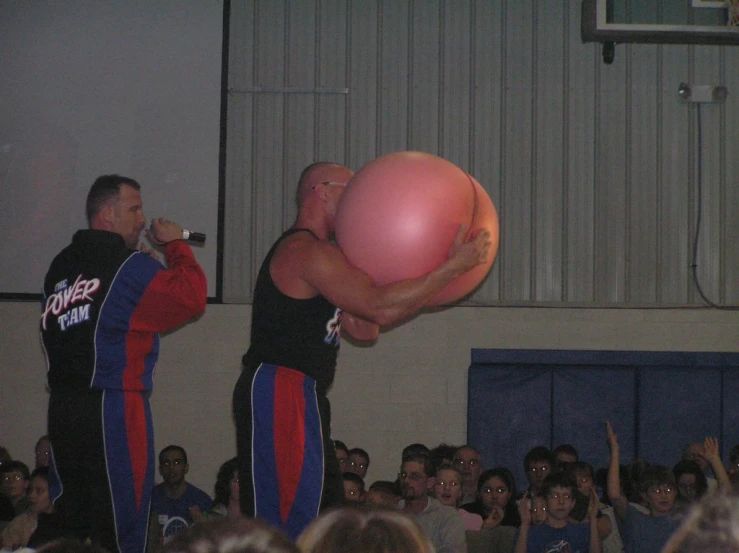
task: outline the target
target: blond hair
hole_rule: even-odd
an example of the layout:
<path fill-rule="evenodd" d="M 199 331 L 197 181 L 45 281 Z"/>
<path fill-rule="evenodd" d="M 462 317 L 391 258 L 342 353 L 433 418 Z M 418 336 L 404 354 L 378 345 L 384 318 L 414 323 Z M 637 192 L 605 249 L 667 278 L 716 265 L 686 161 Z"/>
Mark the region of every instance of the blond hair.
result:
<path fill-rule="evenodd" d="M 663 549 L 662 553 L 739 553 L 739 496 L 735 494 L 715 493 L 707 496 L 691 509 L 679 528 L 672 536 Z"/>
<path fill-rule="evenodd" d="M 328 512 L 320 516 L 309 525 L 298 538 L 296 543 L 302 553 L 434 553 L 434 548 L 414 520 L 402 512 L 386 509 L 359 507 L 351 508 L 347 507 Z"/>

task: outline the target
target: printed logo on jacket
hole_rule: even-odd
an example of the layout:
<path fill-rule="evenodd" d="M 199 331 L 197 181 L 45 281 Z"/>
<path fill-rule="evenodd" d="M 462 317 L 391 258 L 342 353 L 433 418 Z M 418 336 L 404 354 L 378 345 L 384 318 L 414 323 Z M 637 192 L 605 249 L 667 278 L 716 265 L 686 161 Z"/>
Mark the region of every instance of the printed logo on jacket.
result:
<path fill-rule="evenodd" d="M 41 318 L 43 330 L 47 330 L 47 318 L 51 315 L 56 317 L 59 327 L 62 331 L 90 319 L 90 305 L 94 300 L 93 295 L 100 289 L 100 280 L 96 278 L 88 280 L 79 275 L 73 285 L 69 285 L 68 279 L 64 279 L 56 284 L 54 288 L 54 293 L 47 298 Z"/>

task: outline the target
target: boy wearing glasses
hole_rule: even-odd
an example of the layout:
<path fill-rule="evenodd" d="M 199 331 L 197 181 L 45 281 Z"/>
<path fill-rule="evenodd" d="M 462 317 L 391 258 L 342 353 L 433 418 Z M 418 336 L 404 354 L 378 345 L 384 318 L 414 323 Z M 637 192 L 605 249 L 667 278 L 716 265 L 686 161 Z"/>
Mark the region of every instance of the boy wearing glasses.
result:
<path fill-rule="evenodd" d="M 519 513 L 522 521 L 516 540 L 514 553 L 542 553 L 557 552 L 580 553 L 601 553 L 601 545 L 597 527 L 598 502 L 595 492 L 591 489 L 588 513 L 588 523 L 574 523 L 569 519 L 575 504 L 576 483 L 566 471 L 548 475 L 542 483 L 540 493 L 546 504 L 546 519 L 543 524 L 534 525 L 529 501 L 530 497 L 527 492 L 519 503 Z"/>
<path fill-rule="evenodd" d="M 609 422 L 606 422 L 607 440 L 610 451 L 610 461 L 608 471 L 607 493 L 620 522 L 621 532 L 624 543 L 624 548 L 627 553 L 659 553 L 679 524 L 671 515 L 676 496 L 676 487 L 673 473 L 664 467 L 648 467 L 640 478 L 640 492 L 649 509 L 649 514 L 645 514 L 630 504 L 621 489 L 619 470 L 619 446 L 617 438 Z"/>

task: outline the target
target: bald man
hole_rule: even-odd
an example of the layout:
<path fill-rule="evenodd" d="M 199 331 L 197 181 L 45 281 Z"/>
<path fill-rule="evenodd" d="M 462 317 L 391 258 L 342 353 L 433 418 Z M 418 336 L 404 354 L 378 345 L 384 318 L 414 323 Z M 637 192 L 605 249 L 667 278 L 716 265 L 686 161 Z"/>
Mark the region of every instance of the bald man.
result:
<path fill-rule="evenodd" d="M 281 528 L 293 539 L 317 516 L 319 508 L 342 503 L 344 495 L 342 478 L 330 436 L 330 407 L 326 394 L 333 381 L 341 335 L 348 335 L 361 342 L 375 342 L 381 326 L 401 321 L 418 311 L 448 283 L 487 259 L 490 246 L 489 232 L 483 231 L 466 242 L 461 241 L 465 230 L 461 228 L 447 261 L 436 269 L 418 278 L 376 287 L 368 275 L 350 264 L 336 244 L 330 240 L 340 198 L 353 174 L 351 170 L 337 163 L 319 162 L 307 167 L 300 176 L 297 191 L 298 214 L 293 226 L 279 238 L 268 253 L 260 269 L 254 293 L 250 347 L 243 359 L 244 370 L 234 390 L 233 407 L 236 424 L 242 511 L 249 516 L 258 516 Z"/>

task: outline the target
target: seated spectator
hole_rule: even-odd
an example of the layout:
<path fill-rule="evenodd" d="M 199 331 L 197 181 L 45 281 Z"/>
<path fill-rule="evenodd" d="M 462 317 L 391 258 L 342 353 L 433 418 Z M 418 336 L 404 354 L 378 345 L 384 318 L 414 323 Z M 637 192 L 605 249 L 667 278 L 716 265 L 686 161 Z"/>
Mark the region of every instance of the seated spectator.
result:
<path fill-rule="evenodd" d="M 38 524 L 38 516 L 42 514 L 50 514 L 53 510 L 53 506 L 49 496 L 48 467 L 41 467 L 34 470 L 30 477 L 30 483 L 28 495 L 30 505 L 29 509 L 15 517 L 4 529 L 0 537 L 0 547 L 13 550 L 22 547 L 26 547 Z"/>
<path fill-rule="evenodd" d="M 407 456 L 412 455 L 420 454 L 424 454 L 429 455 L 430 451 L 426 445 L 419 443 L 413 443 L 404 447 L 401 454 L 401 460 Z"/>
<path fill-rule="evenodd" d="M 454 455 L 453 464 L 459 471 L 462 477 L 462 494 L 461 505 L 474 502 L 477 495 L 478 481 L 483 468 L 482 458 L 478 450 L 470 445 L 463 445 L 457 449 Z"/>
<path fill-rule="evenodd" d="M 260 520 L 245 518 L 221 517 L 216 519 L 201 521 L 176 536 L 163 548 L 161 553 L 299 553 L 298 549 L 286 535 L 279 530 Z"/>
<path fill-rule="evenodd" d="M 462 504 L 461 508 L 479 515 L 483 518 L 483 527 L 488 529 L 500 526 L 507 526 L 516 527 L 520 525 L 520 519 L 516 504 L 516 489 L 514 476 L 508 468 L 498 467 L 483 472 L 479 477 L 477 497 L 473 503 Z"/>
<path fill-rule="evenodd" d="M 348 452 L 348 463 L 345 469 L 346 472 L 352 472 L 358 475 L 365 480 L 370 463 L 370 458 L 368 453 L 362 448 L 351 448 Z"/>
<path fill-rule="evenodd" d="M 243 516 L 241 511 L 240 502 L 240 488 L 238 470 L 238 462 L 237 458 L 232 458 L 221 465 L 217 474 L 216 482 L 214 488 L 214 497 L 213 506 L 207 513 L 212 516 L 223 516 L 238 517 Z"/>
<path fill-rule="evenodd" d="M 34 449 L 35 461 L 35 468 L 44 467 L 48 467 L 50 462 L 51 452 L 51 444 L 48 435 L 43 435 L 37 441 Z"/>
<path fill-rule="evenodd" d="M 539 492 L 544 480 L 552 471 L 554 464 L 552 454 L 550 450 L 543 446 L 536 446 L 529 451 L 524 459 L 524 469 L 529 485 L 528 493 L 529 497 L 535 497 Z"/>
<path fill-rule="evenodd" d="M 10 499 L 16 516 L 21 514 L 29 508 L 30 502 L 27 496 L 27 491 L 30 483 L 29 478 L 29 470 L 27 466 L 20 461 L 14 460 L 3 463 L 0 469 L 0 478 L 2 482 L 2 490 L 6 497 Z"/>
<path fill-rule="evenodd" d="M 677 463 L 673 470 L 677 486 L 676 510 L 683 513 L 689 505 L 698 500 L 704 495 L 713 491 L 705 475 L 705 471 L 700 464 L 688 460 L 684 460 Z M 720 458 L 718 441 L 711 437 L 706 437 L 702 445 L 700 456 L 711 468 L 716 478 L 716 485 L 717 489 L 727 492 L 731 490 L 731 482 Z"/>
<path fill-rule="evenodd" d="M 554 461 L 555 464 L 572 463 L 579 461 L 579 455 L 576 449 L 572 445 L 568 444 L 561 444 L 554 449 L 552 453 L 553 453 Z"/>
<path fill-rule="evenodd" d="M 194 521 L 200 520 L 205 512 L 212 508 L 212 499 L 203 491 L 187 482 L 185 477 L 189 469 L 186 452 L 181 446 L 171 445 L 164 448 L 159 455 L 159 470 L 164 482 L 155 486 L 152 491 L 151 510 L 157 515 L 163 538 L 165 543 L 176 533 L 187 527 Z"/>
<path fill-rule="evenodd" d="M 717 482 L 715 478 L 708 474 L 706 474 L 709 470 L 709 464 L 704 455 L 705 451 L 702 443 L 697 442 L 693 442 L 686 445 L 682 455 L 681 460 L 692 461 L 698 464 L 700 468 L 706 475 L 707 486 L 708 491 L 714 491 L 717 487 Z"/>
<path fill-rule="evenodd" d="M 580 461 L 569 465 L 568 470 L 573 479 L 576 483 L 578 491 L 581 497 L 585 497 L 585 513 L 589 510 L 591 497 L 598 499 L 598 508 L 597 519 L 598 533 L 602 543 L 602 553 L 623 553 L 623 544 L 618 527 L 615 514 L 612 507 L 601 502 L 596 493 L 592 496 L 590 491 L 596 491 L 593 465 Z M 581 521 L 585 517 L 577 517 L 576 521 Z"/>
<path fill-rule="evenodd" d="M 719 452 L 719 448 L 718 441 L 714 438 L 710 437 L 706 437 L 702 443 L 697 443 L 689 444 L 686 448 L 683 456 L 683 460 L 691 460 L 696 462 L 705 475 L 710 467 L 714 477 L 706 476 L 707 490 L 710 493 L 717 489 L 728 490 L 730 487 L 730 480 L 723 465 Z"/>
<path fill-rule="evenodd" d="M 678 513 L 685 513 L 693 503 L 699 500 L 707 493 L 708 486 L 705 474 L 699 465 L 695 461 L 687 460 L 681 460 L 674 466 L 672 470 L 677 486 L 677 493 L 675 501 L 675 511 Z"/>
<path fill-rule="evenodd" d="M 459 508 L 462 493 L 461 476 L 458 470 L 450 466 L 442 465 L 436 472 L 436 479 L 433 488 L 433 497 L 437 499 L 442 505 L 445 505 L 456 508 L 464 523 L 465 530 L 471 530 L 476 531 L 481 529 L 483 523 L 481 516 Z"/>
<path fill-rule="evenodd" d="M 364 480 L 357 474 L 353 472 L 343 472 L 343 480 L 345 496 L 346 501 L 353 502 L 361 502 L 364 500 L 365 488 Z"/>
<path fill-rule="evenodd" d="M 539 525 L 532 525 L 530 508 L 527 495 L 523 497 L 519 504 L 521 523 L 515 546 L 515 553 L 539 553 L 549 551 L 563 551 L 585 553 L 601 553 L 601 545 L 597 527 L 597 497 L 593 488 L 590 493 L 591 499 L 588 514 L 588 524 L 572 523 L 569 518 L 575 503 L 576 484 L 565 471 L 547 476 L 541 485 L 541 494 L 546 500 L 546 521 Z"/>
<path fill-rule="evenodd" d="M 434 547 L 417 523 L 410 517 L 397 511 L 377 509 L 354 509 L 344 508 L 322 514 L 307 527 L 297 539 L 296 543 L 301 553 L 434 553 Z"/>
<path fill-rule="evenodd" d="M 345 443 L 340 440 L 334 440 L 334 446 L 336 451 L 336 455 L 339 462 L 339 466 L 342 473 L 346 471 L 347 467 L 349 453 L 347 452 L 349 451 Z"/>
<path fill-rule="evenodd" d="M 466 553 L 466 539 L 463 521 L 454 508 L 443 505 L 428 494 L 435 483 L 434 469 L 428 454 L 406 455 L 400 468 L 399 477 L 402 493 L 402 498 L 399 504 L 400 509 L 413 518 L 421 528 L 434 546 L 437 553 Z"/>
<path fill-rule="evenodd" d="M 677 526 L 677 520 L 671 517 L 676 495 L 674 475 L 664 467 L 649 467 L 640 476 L 639 484 L 642 496 L 649 509 L 649 513 L 645 514 L 634 507 L 623 494 L 619 480 L 619 444 L 610 424 L 606 422 L 607 440 L 610 451 L 610 459 L 608 477 L 608 495 L 618 520 L 626 552 L 659 553 Z"/>
<path fill-rule="evenodd" d="M 389 481 L 374 481 L 365 494 L 364 503 L 369 506 L 396 509 L 399 499 L 396 483 Z"/>
<path fill-rule="evenodd" d="M 429 451 L 429 455 L 435 468 L 438 470 L 442 465 L 453 465 L 454 455 L 459 447 L 442 443 Z"/>
<path fill-rule="evenodd" d="M 533 525 L 537 525 L 545 523 L 547 519 L 547 514 L 546 499 L 540 495 L 538 495 L 531 499 L 531 504 L 530 508 L 531 514 L 531 522 Z"/>
<path fill-rule="evenodd" d="M 739 492 L 739 444 L 735 444 L 731 449 L 729 453 L 729 464 L 728 475 L 732 484 L 733 488 L 736 492 Z"/>

